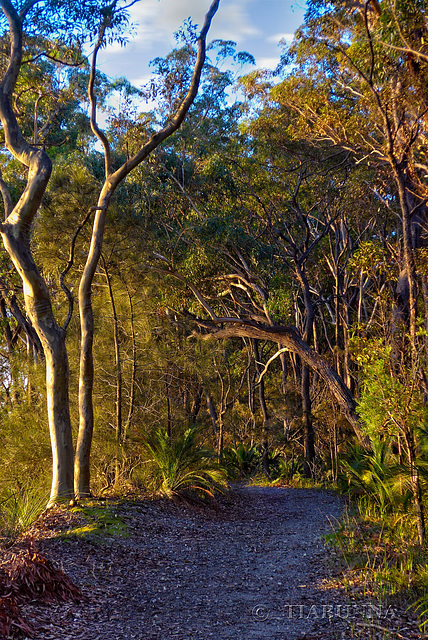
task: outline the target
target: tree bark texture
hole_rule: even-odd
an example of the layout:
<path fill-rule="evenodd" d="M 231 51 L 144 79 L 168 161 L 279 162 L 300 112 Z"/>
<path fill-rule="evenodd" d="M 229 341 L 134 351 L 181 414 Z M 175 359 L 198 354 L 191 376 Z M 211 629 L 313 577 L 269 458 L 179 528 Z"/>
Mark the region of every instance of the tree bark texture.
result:
<path fill-rule="evenodd" d="M 266 477 L 270 476 L 269 464 L 268 428 L 268 419 L 269 419 L 266 401 L 265 393 L 264 378 L 262 377 L 258 385 L 259 402 L 262 414 L 262 432 L 261 436 L 262 454 L 262 466 L 263 472 Z M 256 339 L 252 339 L 252 343 L 254 355 L 256 371 L 259 378 L 261 373 L 260 364 L 261 360 L 259 347 Z"/>
<path fill-rule="evenodd" d="M 213 437 L 216 438 L 218 431 L 218 418 L 214 402 L 211 394 L 208 389 L 204 389 L 207 406 L 211 421 L 213 430 Z"/>
<path fill-rule="evenodd" d="M 119 184 L 166 139 L 174 133 L 182 124 L 197 94 L 206 54 L 206 37 L 213 17 L 217 11 L 220 0 L 213 0 L 207 13 L 198 41 L 198 52 L 189 90 L 176 112 L 162 129 L 149 138 L 134 156 L 130 158 L 114 172 L 113 172 L 110 146 L 108 140 L 96 123 L 96 100 L 94 88 L 95 84 L 97 54 L 103 44 L 108 21 L 106 16 L 106 21 L 100 28 L 98 39 L 93 55 L 88 92 L 91 108 L 91 127 L 104 148 L 105 166 L 105 181 L 99 197 L 93 228 L 91 243 L 79 288 L 79 305 L 81 328 L 81 353 L 79 383 L 79 430 L 75 461 L 75 489 L 78 496 L 90 496 L 90 454 L 94 425 L 93 396 L 93 347 L 94 325 L 91 297 L 92 283 L 101 254 L 107 211 L 112 197 Z"/>
<path fill-rule="evenodd" d="M 302 401 L 302 413 L 304 433 L 304 473 L 305 477 L 310 478 L 312 477 L 312 464 L 315 458 L 315 441 L 312 417 L 312 408 L 310 394 L 310 368 L 308 364 L 304 363 L 302 367 L 301 393 Z"/>
<path fill-rule="evenodd" d="M 310 388 L 311 380 L 309 363 L 302 358 L 301 385 L 302 413 L 304 433 L 304 475 L 309 478 L 312 476 L 312 464 L 315 458 L 315 438 L 312 414 L 312 404 L 310 394 Z M 313 338 L 313 331 L 315 319 L 315 310 L 311 298 L 309 283 L 304 268 L 298 261 L 296 264 L 296 271 L 303 295 L 305 307 L 304 330 L 303 339 L 308 346 Z M 340 375 L 339 370 L 336 371 Z"/>
<path fill-rule="evenodd" d="M 1 6 L 8 21 L 10 34 L 10 53 L 9 64 L 0 83 L 0 119 L 3 127 L 6 147 L 16 160 L 28 168 L 27 184 L 18 201 L 14 207 L 6 185 L 3 181 L 1 189 L 7 217 L 1 228 L 2 241 L 22 280 L 26 310 L 44 350 L 46 365 L 47 410 L 51 441 L 53 464 L 50 504 L 61 500 L 71 500 L 73 496 L 73 451 L 68 392 L 68 362 L 65 344 L 65 333 L 56 323 L 47 286 L 35 264 L 30 250 L 30 235 L 33 222 L 39 208 L 51 174 L 52 166 L 50 159 L 44 150 L 32 146 L 24 139 L 12 107 L 12 94 L 22 65 L 22 23 L 25 17 L 25 11 L 31 9 L 31 3 L 27 3 L 19 16 L 9 0 L 1 0 Z"/>
<path fill-rule="evenodd" d="M 132 349 L 132 361 L 130 385 L 128 413 L 123 433 L 123 439 L 126 440 L 127 434 L 131 425 L 134 413 L 135 403 L 136 384 L 137 366 L 137 348 L 135 326 L 134 310 L 131 293 L 125 283 L 128 297 L 130 312 L 130 317 Z"/>

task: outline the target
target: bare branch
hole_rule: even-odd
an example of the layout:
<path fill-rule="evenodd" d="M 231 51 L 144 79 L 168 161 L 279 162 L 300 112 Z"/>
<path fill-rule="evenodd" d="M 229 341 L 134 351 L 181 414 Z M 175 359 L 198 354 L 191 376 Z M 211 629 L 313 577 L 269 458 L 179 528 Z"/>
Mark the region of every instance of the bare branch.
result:
<path fill-rule="evenodd" d="M 27 0 L 23 5 L 19 13 L 20 18 L 22 22 L 23 20 L 31 8 L 40 2 L 42 0 Z"/>
<path fill-rule="evenodd" d="M 90 121 L 91 129 L 103 146 L 105 163 L 105 177 L 108 178 L 112 172 L 111 151 L 109 142 L 105 134 L 99 127 L 96 120 L 97 110 L 97 101 L 95 91 L 96 68 L 98 52 L 102 46 L 107 26 L 106 19 L 105 17 L 99 30 L 98 39 L 92 56 L 89 83 L 88 84 L 88 94 L 90 105 Z"/>
<path fill-rule="evenodd" d="M 175 113 L 164 127 L 150 138 L 140 149 L 137 153 L 120 167 L 115 173 L 110 176 L 112 190 L 161 143 L 166 139 L 180 127 L 197 94 L 201 75 L 205 60 L 206 52 L 206 37 L 213 18 L 219 7 L 220 0 L 213 0 L 213 1 L 205 17 L 204 23 L 198 39 L 198 51 L 195 65 L 190 85 L 188 92 Z"/>
<path fill-rule="evenodd" d="M 257 384 L 261 384 L 260 383 L 263 377 L 267 372 L 270 365 L 274 360 L 282 354 L 290 351 L 289 347 L 284 347 L 276 352 L 265 364 L 263 371 L 261 372 L 258 381 L 257 379 Z"/>
<path fill-rule="evenodd" d="M 273 341 L 299 356 L 312 370 L 316 371 L 325 382 L 348 419 L 352 425 L 359 440 L 363 442 L 364 438 L 356 414 L 356 403 L 351 393 L 340 377 L 327 361 L 323 358 L 302 339 L 295 328 L 290 326 L 272 326 L 236 319 L 229 318 L 230 325 L 222 328 L 211 322 L 193 318 L 198 325 L 207 329 L 209 334 L 201 338 L 207 340 L 212 336 L 217 339 L 225 339 L 235 337 L 245 337 Z"/>
<path fill-rule="evenodd" d="M 73 265 L 75 245 L 79 234 L 89 219 L 92 212 L 98 208 L 96 207 L 91 207 L 88 211 L 83 219 L 78 225 L 72 238 L 70 246 L 69 259 L 67 264 L 63 271 L 60 274 L 60 283 L 61 287 L 65 293 L 69 304 L 69 308 L 67 316 L 62 327 L 65 332 L 71 320 L 72 314 L 73 313 L 74 299 L 73 295 L 69 288 L 65 284 L 64 279 L 67 274 Z"/>

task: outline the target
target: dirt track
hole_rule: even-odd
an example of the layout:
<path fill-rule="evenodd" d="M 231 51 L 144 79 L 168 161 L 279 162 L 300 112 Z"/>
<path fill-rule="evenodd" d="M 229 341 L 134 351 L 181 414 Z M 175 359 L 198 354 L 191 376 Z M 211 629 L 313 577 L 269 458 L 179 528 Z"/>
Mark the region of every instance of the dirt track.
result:
<path fill-rule="evenodd" d="M 324 548 L 320 537 L 329 527 L 328 519 L 340 517 L 341 500 L 323 491 L 261 487 L 240 487 L 235 504 L 224 507 L 216 514 L 150 500 L 139 501 L 121 506 L 120 513 L 127 522 L 131 534 L 129 538 L 107 538 L 97 542 L 42 540 L 39 544 L 43 552 L 54 558 L 82 589 L 88 598 L 86 603 L 27 608 L 28 614 L 38 620 L 42 640 L 58 640 L 170 640 L 295 640 L 299 638 L 339 638 L 333 627 L 345 628 L 336 611 L 328 608 L 337 604 L 328 593 L 320 588 L 326 565 Z"/>

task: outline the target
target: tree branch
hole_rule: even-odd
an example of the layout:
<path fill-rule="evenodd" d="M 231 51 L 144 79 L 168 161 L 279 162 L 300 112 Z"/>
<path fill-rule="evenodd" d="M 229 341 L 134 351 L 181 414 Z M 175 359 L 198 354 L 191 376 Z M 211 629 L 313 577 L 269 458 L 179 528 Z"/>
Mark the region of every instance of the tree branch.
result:
<path fill-rule="evenodd" d="M 270 365 L 274 360 L 282 354 L 290 351 L 288 347 L 284 347 L 276 352 L 265 364 L 263 371 L 260 373 L 259 378 L 256 382 L 258 385 L 262 380 L 262 379 L 267 372 Z"/>
<path fill-rule="evenodd" d="M 64 279 L 67 274 L 73 265 L 75 245 L 79 234 L 89 219 L 92 212 L 98 209 L 95 207 L 91 207 L 88 211 L 83 219 L 78 225 L 72 238 L 70 246 L 69 259 L 67 264 L 63 271 L 60 274 L 60 283 L 61 287 L 65 293 L 69 304 L 69 308 L 67 316 L 63 324 L 63 329 L 65 332 L 72 318 L 74 299 L 72 292 L 65 284 Z"/>
<path fill-rule="evenodd" d="M 356 413 L 356 403 L 351 393 L 335 370 L 317 353 L 303 341 L 294 327 L 286 326 L 271 326 L 258 323 L 251 323 L 236 319 L 228 319 L 233 326 L 220 328 L 214 323 L 194 318 L 198 325 L 207 329 L 209 333 L 201 338 L 206 340 L 212 336 L 218 339 L 225 339 L 235 337 L 245 337 L 272 341 L 280 345 L 284 348 L 298 355 L 312 370 L 317 372 L 325 382 L 351 424 L 360 442 L 364 442 L 364 437 Z"/>
<path fill-rule="evenodd" d="M 105 177 L 108 178 L 112 172 L 111 151 L 109 142 L 105 134 L 99 127 L 96 120 L 97 110 L 97 101 L 95 93 L 96 66 L 98 53 L 103 44 L 105 34 L 107 27 L 107 17 L 104 18 L 99 30 L 97 43 L 96 43 L 92 57 L 91 63 L 90 76 L 88 86 L 88 96 L 90 104 L 90 124 L 92 130 L 102 145 L 104 150 L 105 168 Z"/>
<path fill-rule="evenodd" d="M 128 160 L 115 172 L 110 177 L 110 181 L 113 189 L 161 143 L 176 131 L 181 125 L 197 94 L 202 70 L 205 62 L 206 52 L 206 37 L 213 18 L 219 7 L 220 0 L 213 0 L 213 1 L 205 17 L 204 23 L 198 39 L 198 51 L 195 65 L 190 85 L 188 92 L 175 113 L 167 124 L 147 141 L 133 157 Z"/>

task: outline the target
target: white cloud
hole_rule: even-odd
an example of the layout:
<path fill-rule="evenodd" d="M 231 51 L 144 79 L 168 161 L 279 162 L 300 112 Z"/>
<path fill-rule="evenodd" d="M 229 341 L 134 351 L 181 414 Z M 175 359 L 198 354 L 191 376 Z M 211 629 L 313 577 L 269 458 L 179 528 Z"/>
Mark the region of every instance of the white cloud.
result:
<path fill-rule="evenodd" d="M 147 50 L 160 41 L 173 44 L 173 34 L 182 24 L 185 19 L 191 17 L 193 22 L 201 26 L 210 4 L 209 0 L 160 0 L 146 0 L 142 3 L 137 3 L 131 10 L 132 19 L 136 22 L 137 33 L 133 40 L 138 42 L 138 47 Z M 250 23 L 248 12 L 248 5 L 251 0 L 224 0 L 218 13 L 214 16 L 210 33 L 211 38 L 217 38 L 238 40 L 251 36 L 260 35 L 260 31 Z"/>
<path fill-rule="evenodd" d="M 289 43 L 293 40 L 294 34 L 286 33 L 278 33 L 268 36 L 266 39 L 266 41 L 272 44 L 277 44 L 279 43 L 281 39 L 283 39 L 288 43 Z"/>
<path fill-rule="evenodd" d="M 99 62 L 100 70 L 112 77 L 123 75 L 129 78 L 136 86 L 141 86 L 142 76 L 145 80 L 150 73 L 149 61 L 158 56 L 164 57 L 175 46 L 174 33 L 189 16 L 193 22 L 201 26 L 206 12 L 212 0 L 141 0 L 130 9 L 131 19 L 135 24 L 135 33 L 124 50 L 116 44 L 101 51 Z M 290 31 L 290 22 L 269 21 L 269 7 L 271 0 L 221 0 L 219 10 L 213 19 L 208 39 L 222 39 L 236 41 L 238 50 L 246 50 L 254 55 L 259 66 L 275 68 L 278 62 L 280 50 L 277 46 L 281 38 L 285 38 L 287 43 L 291 41 L 292 34 L 278 31 L 283 27 Z M 288 0 L 278 0 L 278 2 L 287 4 Z"/>
<path fill-rule="evenodd" d="M 152 76 L 151 74 L 146 74 L 146 75 L 138 77 L 133 78 L 133 82 L 134 86 L 139 87 L 143 87 L 141 86 L 145 85 L 151 80 Z"/>
<path fill-rule="evenodd" d="M 277 66 L 279 64 L 280 60 L 279 56 L 277 57 L 263 57 L 257 58 L 256 63 L 257 61 L 257 67 L 263 69 L 267 69 L 274 70 Z"/>

